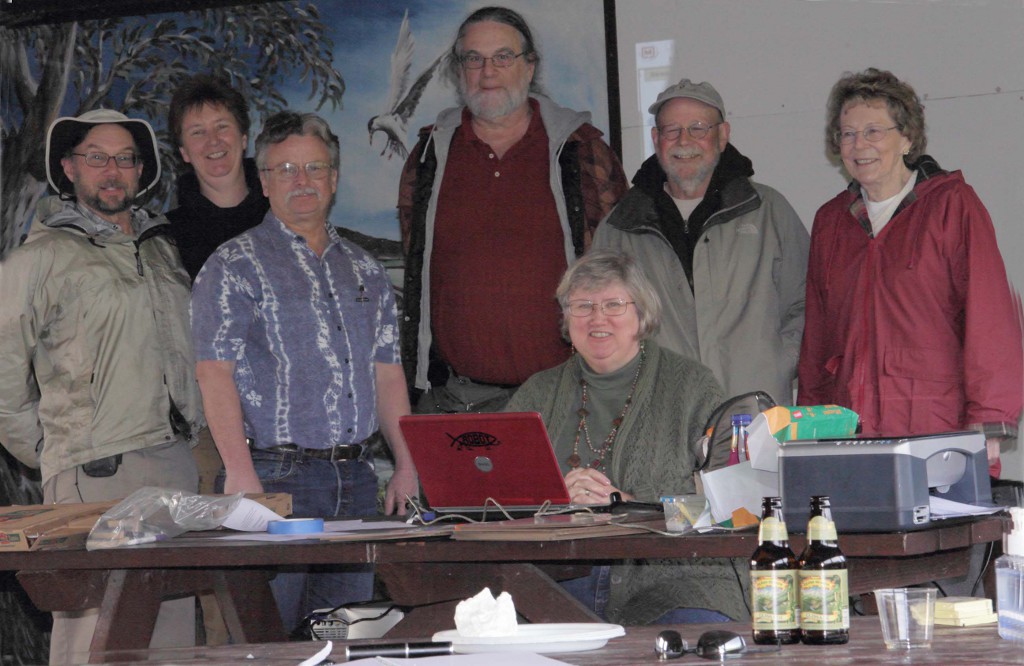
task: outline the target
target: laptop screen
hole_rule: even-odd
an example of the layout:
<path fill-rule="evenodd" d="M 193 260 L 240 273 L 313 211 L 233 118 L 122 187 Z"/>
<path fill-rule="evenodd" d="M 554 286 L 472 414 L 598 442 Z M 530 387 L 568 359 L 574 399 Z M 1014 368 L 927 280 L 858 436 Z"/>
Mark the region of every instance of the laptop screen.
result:
<path fill-rule="evenodd" d="M 507 508 L 538 506 L 547 501 L 559 505 L 569 504 L 568 492 L 540 415 L 536 412 L 410 415 L 401 417 L 399 423 L 418 472 L 426 499 L 433 509 L 482 508 L 489 497 Z"/>

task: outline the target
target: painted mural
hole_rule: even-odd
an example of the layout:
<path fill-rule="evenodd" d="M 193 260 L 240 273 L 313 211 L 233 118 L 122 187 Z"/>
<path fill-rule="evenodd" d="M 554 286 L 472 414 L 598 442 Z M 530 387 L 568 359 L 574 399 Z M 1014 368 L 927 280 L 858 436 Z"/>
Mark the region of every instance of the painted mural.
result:
<path fill-rule="evenodd" d="M 0 30 L 0 259 L 19 244 L 31 223 L 37 201 L 48 195 L 43 150 L 47 126 L 59 116 L 76 116 L 94 108 L 109 108 L 149 120 L 158 133 L 162 151 L 162 182 L 145 206 L 154 213 L 174 207 L 175 176 L 182 167 L 166 131 L 166 107 L 177 82 L 196 72 L 213 72 L 228 78 L 250 101 L 254 140 L 265 117 L 283 108 L 320 113 L 328 119 L 341 142 L 341 179 L 330 221 L 388 265 L 399 285 L 402 259 L 395 210 L 398 180 L 405 156 L 420 127 L 430 124 L 441 110 L 456 103 L 455 91 L 441 76 L 445 54 L 463 17 L 488 2 L 457 0 L 297 0 L 134 17 L 104 19 Z M 542 58 L 542 88 L 561 105 L 593 112 L 593 125 L 609 133 L 603 0 L 511 0 L 503 4 L 521 12 L 533 28 Z M 11 575 L 0 573 L 0 645 L 4 645 L 2 663 L 45 663 L 49 615 L 34 611 Z M 40 502 L 41 494 L 32 470 L 22 469 L 0 446 L 0 504 Z"/>

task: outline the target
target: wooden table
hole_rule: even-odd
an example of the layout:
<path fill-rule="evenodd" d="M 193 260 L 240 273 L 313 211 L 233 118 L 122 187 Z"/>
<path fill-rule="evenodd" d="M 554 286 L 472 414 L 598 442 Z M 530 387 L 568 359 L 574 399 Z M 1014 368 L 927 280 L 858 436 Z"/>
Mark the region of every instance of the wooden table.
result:
<path fill-rule="evenodd" d="M 721 663 L 739 666 L 750 664 L 785 664 L 789 666 L 840 666 L 870 664 L 880 666 L 916 664 L 948 666 L 952 664 L 982 664 L 989 666 L 1024 663 L 1024 646 L 999 639 L 995 625 L 965 628 L 936 626 L 931 649 L 887 650 L 883 645 L 878 617 L 854 617 L 851 622 L 851 638 L 849 644 L 837 646 L 784 645 L 779 652 L 740 655 Z M 313 655 L 321 643 L 282 643 L 98 653 L 99 663 L 135 664 L 150 666 L 165 664 L 215 664 L 292 665 Z M 695 666 L 718 663 L 688 655 L 678 661 L 658 661 L 654 651 L 654 639 L 658 632 L 668 628 L 677 629 L 691 645 L 695 645 L 701 633 L 710 629 L 730 629 L 749 639 L 751 626 L 747 623 L 724 623 L 712 625 L 678 625 L 671 627 L 628 627 L 626 636 L 612 640 L 602 649 L 586 652 L 551 654 L 545 656 L 573 666 L 624 666 L 670 664 Z M 345 661 L 345 642 L 334 642 L 330 660 L 341 663 Z M 490 661 L 489 655 L 479 655 L 474 658 L 466 657 L 465 666 L 487 665 Z M 353 641 L 362 644 L 374 641 Z"/>
<path fill-rule="evenodd" d="M 596 621 L 595 617 L 554 582 L 586 563 L 628 558 L 748 557 L 756 547 L 757 536 L 753 532 L 669 537 L 650 534 L 555 542 L 471 542 L 436 539 L 378 542 L 300 542 L 278 543 L 212 540 L 204 534 L 163 543 L 92 552 L 78 551 L 0 552 L 0 570 L 14 570 L 36 607 L 45 611 L 102 608 L 92 646 L 93 656 L 100 651 L 148 647 L 160 600 L 210 591 L 218 598 L 229 632 L 236 643 L 278 642 L 286 637 L 267 582 L 281 565 L 373 563 L 395 604 L 414 608 L 390 633 L 389 637 L 421 637 L 453 626 L 454 604 L 487 586 L 512 593 L 518 610 L 530 622 Z M 966 574 L 970 545 L 998 541 L 1009 524 L 1007 516 L 990 516 L 975 520 L 953 522 L 917 532 L 839 535 L 839 542 L 850 561 L 850 593 L 859 594 L 881 587 L 919 583 Z M 802 535 L 793 535 L 791 542 L 797 552 L 805 545 Z"/>

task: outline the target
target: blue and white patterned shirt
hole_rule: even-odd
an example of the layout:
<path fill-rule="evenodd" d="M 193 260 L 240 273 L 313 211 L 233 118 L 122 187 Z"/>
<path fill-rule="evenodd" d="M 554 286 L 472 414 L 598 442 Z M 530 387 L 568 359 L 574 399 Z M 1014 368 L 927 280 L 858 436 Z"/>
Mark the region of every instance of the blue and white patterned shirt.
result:
<path fill-rule="evenodd" d="M 366 251 L 340 238 L 333 227 L 328 227 L 329 245 L 319 259 L 302 237 L 287 228 L 271 211 L 260 225 L 221 245 L 205 264 L 194 284 L 191 304 L 192 332 L 197 360 L 235 361 L 234 377 L 241 402 L 247 436 L 255 438 L 259 449 L 290 442 L 310 449 L 359 442 L 377 430 L 375 363 L 400 363 L 396 305 L 391 283 L 383 266 Z"/>

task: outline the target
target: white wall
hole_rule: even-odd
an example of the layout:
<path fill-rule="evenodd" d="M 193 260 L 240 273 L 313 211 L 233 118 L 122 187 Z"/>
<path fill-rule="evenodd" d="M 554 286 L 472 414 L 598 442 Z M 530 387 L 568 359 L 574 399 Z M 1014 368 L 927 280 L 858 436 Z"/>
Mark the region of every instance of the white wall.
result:
<path fill-rule="evenodd" d="M 1016 288 L 1024 289 L 1024 58 L 1024 2 L 1017 0 L 619 0 L 616 5 L 624 164 L 630 178 L 644 157 L 643 140 L 651 116 L 638 108 L 636 43 L 673 39 L 669 82 L 685 77 L 712 82 L 724 98 L 734 146 L 753 160 L 756 180 L 775 187 L 788 198 L 809 229 L 816 208 L 846 186 L 841 170 L 828 161 L 824 143 L 825 107 L 830 88 L 842 73 L 872 66 L 890 70 L 914 86 L 926 105 L 929 151 L 945 169 L 961 169 L 991 213 L 1007 269 Z M 1024 479 L 1024 459 L 1019 446 L 1004 458 L 1004 478 Z"/>

